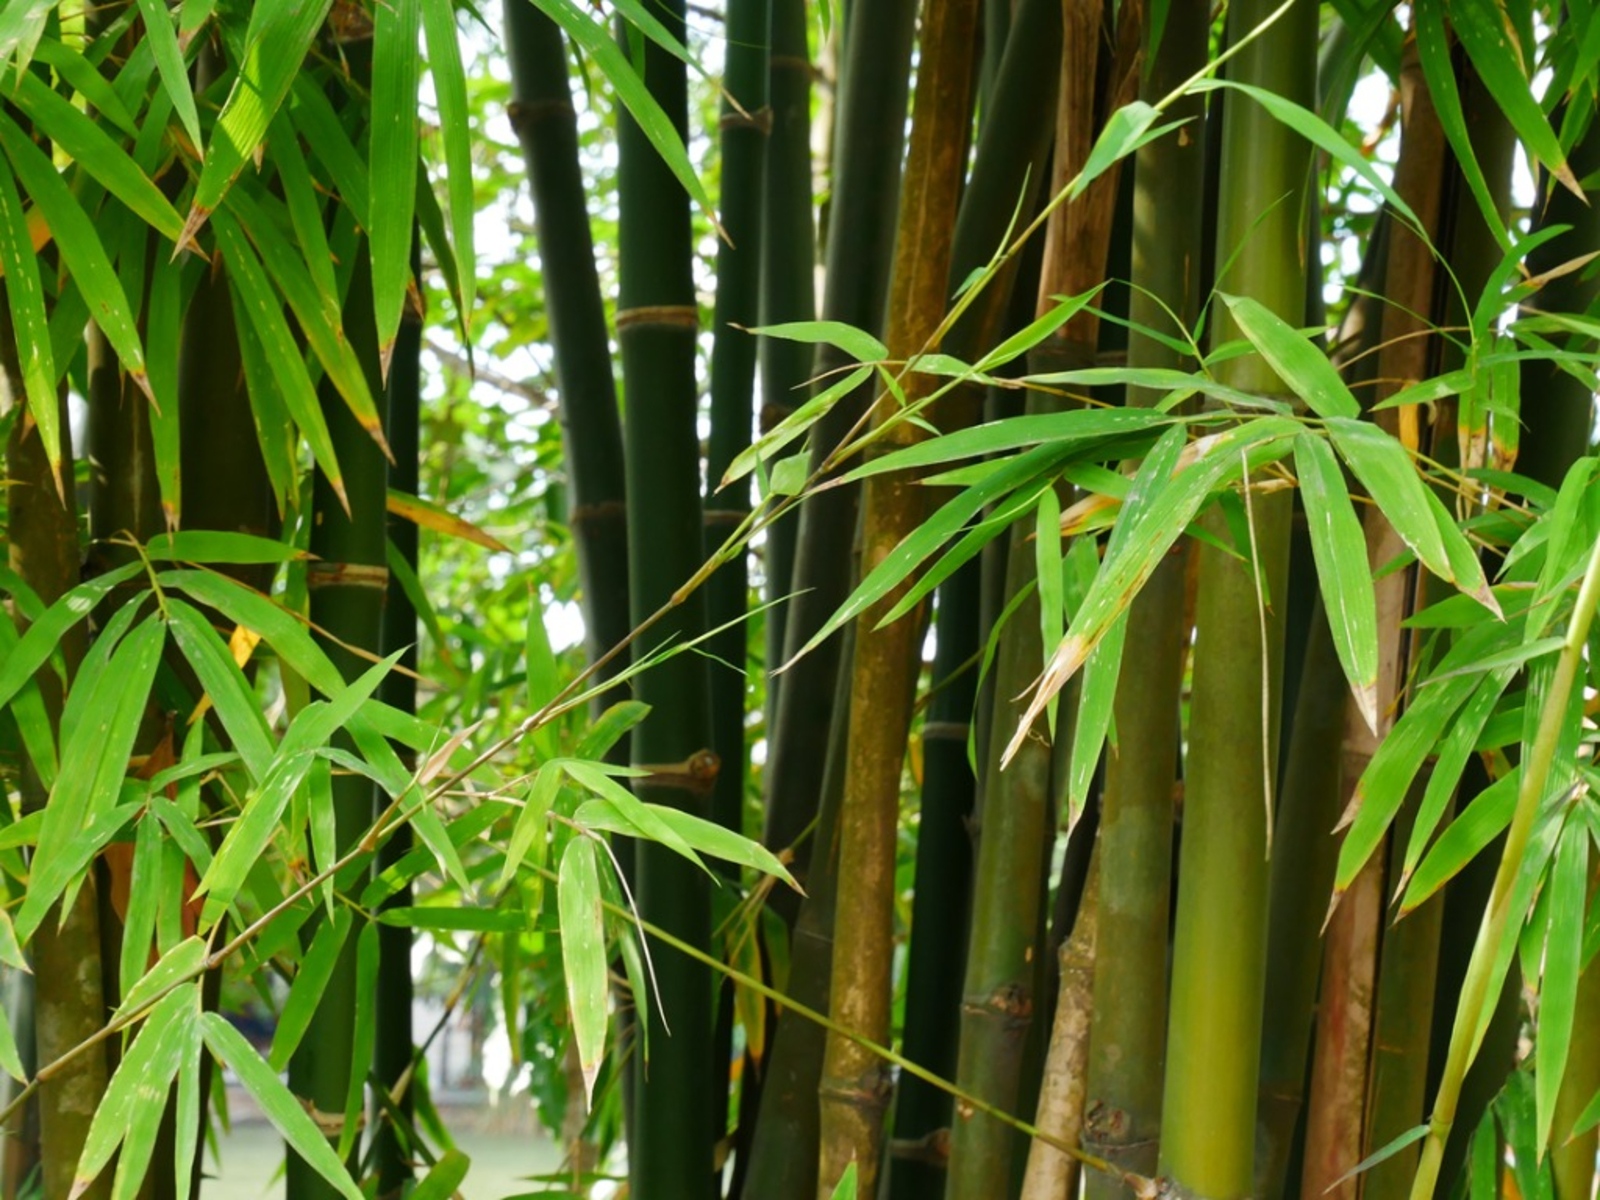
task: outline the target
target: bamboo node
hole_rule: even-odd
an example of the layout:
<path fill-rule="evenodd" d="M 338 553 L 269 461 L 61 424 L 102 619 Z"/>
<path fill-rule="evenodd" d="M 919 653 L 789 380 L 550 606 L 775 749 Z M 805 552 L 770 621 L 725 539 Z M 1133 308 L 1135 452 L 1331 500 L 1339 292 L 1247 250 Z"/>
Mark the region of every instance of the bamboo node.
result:
<path fill-rule="evenodd" d="M 382 591 L 387 590 L 389 579 L 389 569 L 384 565 L 314 561 L 307 566 L 307 582 L 308 590 L 330 587 L 347 587 L 368 588 Z"/>
<path fill-rule="evenodd" d="M 764 107 L 753 113 L 749 113 L 733 110 L 723 113 L 719 120 L 719 129 L 725 131 L 736 129 L 747 129 L 754 130 L 764 135 L 770 134 L 773 123 L 773 116 L 771 107 Z"/>
<path fill-rule="evenodd" d="M 693 305 L 647 305 L 617 311 L 615 320 L 618 330 L 640 325 L 676 329 L 698 329 L 700 316 L 698 307 Z"/>
<path fill-rule="evenodd" d="M 681 762 L 666 764 L 638 764 L 638 768 L 647 772 L 646 781 L 648 786 L 668 787 L 700 794 L 708 794 L 713 788 L 720 773 L 721 757 L 709 749 L 702 749 Z"/>
<path fill-rule="evenodd" d="M 854 1078 L 824 1077 L 819 1086 L 819 1095 L 826 1099 L 852 1108 L 881 1111 L 886 1108 L 892 1087 L 888 1074 L 881 1065 L 874 1064 Z"/>
<path fill-rule="evenodd" d="M 951 1135 L 948 1128 L 941 1127 L 917 1138 L 895 1139 L 890 1142 L 889 1153 L 891 1157 L 904 1161 L 921 1163 L 941 1170 L 947 1169 L 949 1164 Z"/>

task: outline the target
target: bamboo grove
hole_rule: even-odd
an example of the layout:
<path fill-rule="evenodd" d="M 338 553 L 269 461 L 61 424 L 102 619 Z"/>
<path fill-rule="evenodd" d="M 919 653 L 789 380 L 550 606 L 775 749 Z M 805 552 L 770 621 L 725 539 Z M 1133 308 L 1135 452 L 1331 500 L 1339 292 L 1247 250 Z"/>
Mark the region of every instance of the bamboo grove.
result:
<path fill-rule="evenodd" d="M 0 1188 L 8 1198 L 201 1196 L 230 1079 L 282 1134 L 290 1198 L 486 1195 L 440 1113 L 413 1004 L 424 959 L 447 976 L 445 1008 L 490 1008 L 564 1158 L 526 1193 L 687 1200 L 1430 1197 L 1593 1199 L 1600 1118 L 1599 490 L 1594 407 L 1600 358 L 1600 11 L 1586 0 L 1105 0 L 505 0 L 499 9 L 439 0 L 10 0 L 0 8 L 0 338 L 6 564 L 0 567 L 0 1069 Z M 246 1008 L 270 1014 L 264 1040 L 241 1033 Z"/>

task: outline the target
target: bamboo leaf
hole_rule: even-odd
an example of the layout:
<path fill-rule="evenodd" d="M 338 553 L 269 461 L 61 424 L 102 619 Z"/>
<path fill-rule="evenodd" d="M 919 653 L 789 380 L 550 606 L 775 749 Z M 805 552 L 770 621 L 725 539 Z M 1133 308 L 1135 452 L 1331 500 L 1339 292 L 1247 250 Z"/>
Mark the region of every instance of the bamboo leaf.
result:
<path fill-rule="evenodd" d="M 193 238 L 264 140 L 271 121 L 283 103 L 333 0 L 308 0 L 304 3 L 267 5 L 256 11 L 240 68 L 217 121 L 191 207 L 177 239 L 181 247 Z"/>
<path fill-rule="evenodd" d="M 1500 6 L 1479 0 L 1446 0 L 1451 25 L 1493 99 L 1531 156 L 1552 172 L 1559 181 L 1581 199 L 1584 190 L 1567 163 L 1559 141 L 1531 87 L 1514 35 Z"/>
<path fill-rule="evenodd" d="M 598 862 L 593 842 L 588 837 L 574 837 L 569 841 L 560 864 L 557 890 L 563 965 L 571 1017 L 585 1088 L 586 1103 L 592 1107 L 594 1084 L 604 1052 L 607 1018 L 608 985 L 603 913 Z"/>
<path fill-rule="evenodd" d="M 438 109 L 446 168 L 452 245 L 457 263 L 475 264 L 477 260 L 474 242 L 475 206 L 471 135 L 466 84 L 452 0 L 423 0 L 422 17 Z M 469 332 L 475 303 L 476 277 L 473 268 L 460 273 L 457 307 L 461 314 L 463 330 Z"/>
<path fill-rule="evenodd" d="M 516 873 L 525 857 L 535 872 L 543 865 L 547 846 L 545 821 L 563 780 L 560 768 L 548 762 L 541 766 L 527 792 L 525 800 L 512 830 L 496 890 L 503 890 Z"/>
<path fill-rule="evenodd" d="M 157 911 L 160 901 L 161 868 L 163 831 L 157 819 L 145 814 L 136 826 L 123 931 L 118 980 L 118 994 L 127 995 L 146 971 L 154 939 Z"/>
<path fill-rule="evenodd" d="M 51 142 L 162 236 L 176 241 L 182 230 L 182 221 L 166 197 L 129 155 L 90 118 L 33 73 L 23 72 L 11 98 Z"/>
<path fill-rule="evenodd" d="M 306 552 L 292 545 L 275 539 L 234 531 L 206 530 L 182 530 L 155 535 L 146 546 L 146 552 L 153 560 L 215 564 L 279 564 L 307 558 Z"/>
<path fill-rule="evenodd" d="M 379 930 L 375 923 L 366 921 L 358 936 L 356 952 L 354 1009 L 356 1018 L 351 1039 L 351 1059 L 344 1115 L 338 1147 L 340 1161 L 349 1161 L 362 1128 L 362 1116 L 365 1085 L 374 1063 L 377 1028 L 377 992 L 379 965 Z"/>
<path fill-rule="evenodd" d="M 1331 1186 L 1336 1186 L 1380 1164 L 1425 1137 L 1429 1131 L 1428 1124 L 1422 1124 L 1406 1131 L 1360 1162 Z"/>
<path fill-rule="evenodd" d="M 185 1040 L 178 1070 L 175 1124 L 174 1183 L 173 1195 L 190 1196 L 202 1122 L 200 1115 L 200 1090 L 202 1078 L 202 1039 L 198 1022 Z"/>
<path fill-rule="evenodd" d="M 348 1200 L 364 1200 L 363 1194 L 351 1179 L 345 1166 L 304 1108 L 238 1031 L 219 1014 L 207 1012 L 199 1018 L 206 1044 L 224 1065 L 228 1066 L 296 1153 Z"/>
<path fill-rule="evenodd" d="M 680 810 L 660 805 L 642 805 L 695 850 L 729 862 L 748 867 L 781 880 L 798 892 L 802 890 L 777 857 L 760 844 L 715 823 Z M 602 799 L 585 803 L 574 816 L 575 821 L 593 828 L 633 836 L 637 831 L 637 825 L 619 813 L 609 800 Z"/>
<path fill-rule="evenodd" d="M 451 1148 L 445 1152 L 420 1183 L 409 1194 L 409 1200 L 452 1200 L 467 1174 L 471 1163 L 470 1158 L 459 1149 Z"/>
<path fill-rule="evenodd" d="M 39 44 L 49 18 L 57 6 L 58 0 L 22 0 L 0 8 L 0 67 L 4 67 L 15 55 L 16 69 L 19 74 L 27 71 L 35 46 Z"/>
<path fill-rule="evenodd" d="M 1549 1144 L 1558 1095 L 1567 1069 L 1573 1034 L 1582 955 L 1584 914 L 1588 889 L 1590 833 L 1584 822 L 1570 819 L 1558 845 L 1547 888 L 1550 916 L 1544 947 L 1544 967 L 1539 996 L 1535 1081 L 1536 1099 L 1536 1156 L 1542 1158 Z"/>
<path fill-rule="evenodd" d="M 368 216 L 373 296 L 380 356 L 385 376 L 401 319 L 410 275 L 410 252 L 415 205 L 419 139 L 416 109 L 421 67 L 419 44 L 422 15 L 422 0 L 390 0 L 374 8 L 370 156 L 371 210 Z M 453 17 L 449 22 L 452 42 L 454 35 Z"/>
<path fill-rule="evenodd" d="M 366 164 L 342 125 L 327 96 L 311 75 L 296 78 L 289 110 L 290 118 L 333 182 L 338 196 L 346 206 L 359 227 L 364 229 L 370 212 L 370 190 Z"/>
<path fill-rule="evenodd" d="M 1378 649 L 1376 597 L 1360 520 L 1355 514 L 1342 471 L 1331 449 L 1321 437 L 1305 432 L 1295 440 L 1295 459 L 1317 572 L 1336 650 L 1366 725 L 1376 734 L 1378 730 L 1377 693 Z"/>
<path fill-rule="evenodd" d="M 1125 611 L 1115 621 L 1085 662 L 1071 749 L 1068 786 L 1068 830 L 1074 829 L 1083 811 L 1112 721 L 1116 692 L 1120 677 L 1128 616 Z M 1138 752 L 1134 747 L 1129 747 L 1130 754 Z"/>
<path fill-rule="evenodd" d="M 28 224 L 9 164 L 0 157 L 0 268 L 3 272 L 18 360 L 28 404 L 28 414 L 36 426 L 58 489 L 63 489 L 61 432 L 56 383 L 56 371 L 46 307 L 37 261 L 28 230 Z"/>
<path fill-rule="evenodd" d="M 1265 306 L 1251 298 L 1222 294 L 1221 298 L 1241 331 L 1288 388 L 1319 416 L 1355 418 L 1360 416 L 1361 408 L 1334 366 L 1321 350 Z"/>
<path fill-rule="evenodd" d="M 0 1005 L 0 1067 L 17 1082 L 26 1084 L 27 1079 L 10 1021 L 4 1007 Z"/>
<path fill-rule="evenodd" d="M 992 350 L 983 355 L 973 370 L 980 373 L 993 371 L 998 367 L 1015 360 L 1034 348 L 1063 326 L 1098 296 L 1105 284 L 1081 295 L 1058 300 L 1052 309 L 1003 341 Z"/>
<path fill-rule="evenodd" d="M 637 834 L 667 847 L 703 869 L 709 871 L 692 846 L 655 811 L 655 806 L 647 806 L 596 764 L 563 758 L 560 762 L 562 771 L 575 783 L 610 803 L 623 820 L 631 824 Z"/>
<path fill-rule="evenodd" d="M 170 625 L 174 640 L 191 666 L 252 778 L 258 781 L 264 779 L 272 764 L 274 752 L 270 731 L 249 683 L 222 639 L 201 614 L 181 598 L 169 596 L 167 603 Z"/>
<path fill-rule="evenodd" d="M 377 915 L 378 922 L 388 925 L 432 931 L 454 931 L 516 933 L 525 928 L 524 914 L 509 910 L 468 907 L 446 907 L 430 905 L 422 906 L 387 908 Z"/>
<path fill-rule="evenodd" d="M 1069 190 L 1069 200 L 1082 196 L 1092 182 L 1117 162 L 1135 153 L 1138 149 L 1186 123 L 1182 121 L 1173 121 L 1159 126 L 1155 125 L 1161 114 L 1155 107 L 1141 100 L 1135 100 L 1121 107 L 1111 114 Z"/>
<path fill-rule="evenodd" d="M 146 36 L 165 90 L 179 116 L 186 132 L 197 152 L 202 150 L 203 144 L 195 102 L 182 52 L 173 25 L 172 16 L 163 0 L 137 0 L 144 19 Z"/>
<path fill-rule="evenodd" d="M 1395 530 L 1428 569 L 1447 582 L 1456 581 L 1441 533 L 1428 502 L 1427 491 L 1402 443 L 1370 423 L 1333 416 L 1326 423 L 1338 450 Z"/>
<path fill-rule="evenodd" d="M 71 1197 L 86 1191 L 122 1145 L 116 1190 L 119 1197 L 132 1193 L 127 1184 L 137 1184 L 147 1167 L 164 1106 L 150 1101 L 152 1095 L 162 1095 L 176 1074 L 195 1026 L 200 1006 L 197 986 L 174 991 L 152 1010 L 99 1100 L 77 1165 Z M 133 1176 L 123 1183 L 124 1174 Z"/>
<path fill-rule="evenodd" d="M 876 363 L 890 359 L 889 348 L 865 331 L 838 321 L 815 320 L 762 326 L 751 329 L 749 333 L 809 344 L 825 344 L 835 347 L 862 363 Z"/>
<path fill-rule="evenodd" d="M 1514 769 L 1478 794 L 1445 830 L 1423 859 L 1406 889 L 1401 905 L 1402 912 L 1411 911 L 1422 904 L 1452 878 L 1509 824 L 1515 805 L 1520 771 Z"/>
<path fill-rule="evenodd" d="M 261 422 L 259 395 L 264 393 L 262 367 L 270 374 L 284 407 L 305 437 L 314 461 L 343 503 L 347 503 L 341 469 L 302 353 L 287 325 L 280 302 L 248 240 L 232 221 L 222 221 L 216 227 L 217 240 L 229 268 L 228 275 L 253 406 Z M 258 340 L 259 355 L 253 354 L 249 336 Z"/>
<path fill-rule="evenodd" d="M 483 530 L 439 505 L 416 496 L 391 488 L 387 494 L 387 511 L 419 526 L 478 545 L 493 551 L 509 553 L 512 548 Z"/>
<path fill-rule="evenodd" d="M 593 761 L 603 759 L 620 740 L 650 712 L 649 705 L 637 700 L 624 700 L 610 706 L 593 723 L 580 742 L 574 754 L 576 758 Z"/>
<path fill-rule="evenodd" d="M 284 1071 L 303 1037 L 328 985 L 353 924 L 350 908 L 340 908 L 331 919 L 320 924 L 300 962 L 278 1018 L 268 1058 L 274 1071 Z"/>
<path fill-rule="evenodd" d="M 191 936 L 172 948 L 155 963 L 125 995 L 113 1016 L 123 1018 L 138 1011 L 183 981 L 198 977 L 205 966 L 208 951 L 205 942 L 197 936 Z"/>
<path fill-rule="evenodd" d="M 299 135 L 287 112 L 280 112 L 272 124 L 269 143 L 281 186 L 284 204 L 296 238 L 303 251 L 304 261 L 325 312 L 337 313 L 342 299 L 334 267 L 334 256 L 328 243 L 323 202 L 300 148 Z"/>
<path fill-rule="evenodd" d="M 840 1179 L 831 1194 L 830 1200 L 856 1200 L 857 1192 L 857 1165 L 855 1161 L 851 1161 L 846 1167 Z"/>
<path fill-rule="evenodd" d="M 1183 450 L 1184 465 L 1169 476 L 1166 465 L 1185 434 L 1181 426 L 1170 428 L 1141 466 L 1122 512 L 1120 540 L 1101 567 L 1065 639 L 1056 647 L 1003 756 L 1008 763 L 1048 702 L 1073 676 L 1116 619 L 1125 610 L 1165 554 L 1216 489 L 1231 483 L 1246 469 L 1287 452 L 1300 426 L 1290 419 L 1269 416 L 1254 419 L 1226 431 L 1204 437 Z"/>
<path fill-rule="evenodd" d="M 866 381 L 873 373 L 872 367 L 860 367 L 845 376 L 794 410 L 789 416 L 735 456 L 723 477 L 720 486 L 725 487 L 749 474 L 758 464 L 771 458 L 815 424 L 841 398 Z"/>

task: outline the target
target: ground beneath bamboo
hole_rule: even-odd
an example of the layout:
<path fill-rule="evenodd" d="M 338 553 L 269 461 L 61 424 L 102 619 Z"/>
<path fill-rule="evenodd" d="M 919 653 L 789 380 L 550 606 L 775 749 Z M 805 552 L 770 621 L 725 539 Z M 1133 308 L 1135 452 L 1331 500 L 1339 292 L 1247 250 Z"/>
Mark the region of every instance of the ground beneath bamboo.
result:
<path fill-rule="evenodd" d="M 460 1193 L 464 1200 L 496 1200 L 540 1190 L 528 1177 L 548 1174 L 560 1167 L 560 1151 L 525 1111 L 510 1113 L 476 1105 L 454 1107 L 443 1114 L 460 1147 L 473 1161 Z M 230 1110 L 234 1117 L 232 1131 L 220 1139 L 221 1164 L 208 1151 L 205 1164 L 206 1179 L 203 1194 L 207 1200 L 285 1200 L 282 1141 L 272 1127 L 250 1106 L 247 1098 L 230 1088 Z"/>

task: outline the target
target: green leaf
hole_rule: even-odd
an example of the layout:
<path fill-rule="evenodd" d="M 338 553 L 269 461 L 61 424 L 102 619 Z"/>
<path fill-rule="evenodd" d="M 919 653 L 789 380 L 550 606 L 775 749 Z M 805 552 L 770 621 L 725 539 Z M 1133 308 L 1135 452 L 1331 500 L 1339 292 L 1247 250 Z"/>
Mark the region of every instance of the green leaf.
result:
<path fill-rule="evenodd" d="M 350 1177 L 345 1166 L 304 1108 L 238 1031 L 219 1014 L 207 1012 L 200 1019 L 206 1045 L 232 1071 L 294 1151 L 348 1200 L 364 1200 L 363 1194 Z"/>
<path fill-rule="evenodd" d="M 1254 298 L 1225 295 L 1220 296 L 1241 331 L 1285 385 L 1319 416 L 1357 418 L 1361 412 L 1360 406 L 1324 352 Z"/>
<path fill-rule="evenodd" d="M 327 988 L 353 924 L 351 909 L 340 907 L 332 918 L 320 924 L 300 962 L 279 1016 L 267 1061 L 276 1072 L 284 1070 L 305 1034 Z"/>
<path fill-rule="evenodd" d="M 1073 180 L 1069 194 L 1069 201 L 1080 197 L 1092 182 L 1117 162 L 1135 153 L 1138 149 L 1186 123 L 1182 121 L 1172 121 L 1158 127 L 1154 124 L 1161 115 L 1159 109 L 1141 100 L 1134 100 L 1113 112 L 1095 142 L 1078 176 Z"/>
<path fill-rule="evenodd" d="M 604 927 L 598 860 L 592 839 L 576 836 L 569 841 L 560 864 L 558 879 L 558 901 L 563 965 L 572 1024 L 585 1088 L 586 1103 L 592 1105 L 594 1084 L 604 1053 L 609 993 Z"/>
<path fill-rule="evenodd" d="M 856 1200 L 857 1194 L 857 1164 L 853 1159 L 846 1167 L 831 1195 L 830 1200 Z"/>
<path fill-rule="evenodd" d="M 644 807 L 686 843 L 697 851 L 774 876 L 800 892 L 800 887 L 775 855 L 759 844 L 722 826 L 689 813 L 662 805 L 646 804 Z M 585 802 L 572 817 L 578 823 L 594 830 L 637 836 L 639 831 L 637 824 L 624 815 L 607 798 Z"/>
<path fill-rule="evenodd" d="M 1317 572 L 1335 648 L 1367 728 L 1378 732 L 1377 692 L 1378 648 L 1376 598 L 1361 523 L 1354 510 L 1342 471 L 1329 445 L 1320 437 L 1310 432 L 1301 434 L 1295 441 L 1295 460 Z"/>
<path fill-rule="evenodd" d="M 834 321 L 815 320 L 759 326 L 749 331 L 754 334 L 809 344 L 825 344 L 835 347 L 862 363 L 874 363 L 890 359 L 889 347 L 868 333 L 845 323 Z"/>
<path fill-rule="evenodd" d="M 495 890 L 503 890 L 519 868 L 531 848 L 534 852 L 529 864 L 536 870 L 543 865 L 547 843 L 545 821 L 562 782 L 562 772 L 556 764 L 546 763 L 538 771 L 515 823 L 507 846 L 505 860 Z"/>
<path fill-rule="evenodd" d="M 336 313 L 340 307 L 341 296 L 335 269 L 334 256 L 330 248 L 325 227 L 326 218 L 322 195 L 310 172 L 300 148 L 299 134 L 286 112 L 280 112 L 273 122 L 269 136 L 269 148 L 277 169 L 285 207 L 297 241 L 302 249 L 304 261 L 324 311 Z"/>
<path fill-rule="evenodd" d="M 3 1006 L 0 1006 L 0 1067 L 18 1083 L 27 1083 L 27 1076 L 22 1063 L 9 1018 Z"/>
<path fill-rule="evenodd" d="M 574 783 L 611 803 L 622 818 L 633 826 L 636 834 L 665 846 L 705 870 L 705 865 L 691 845 L 654 811 L 654 806 L 647 806 L 597 764 L 562 758 L 560 768 Z"/>
<path fill-rule="evenodd" d="M 144 19 L 146 36 L 164 87 L 195 149 L 201 152 L 203 144 L 195 102 L 182 52 L 173 26 L 172 17 L 164 0 L 138 0 L 139 8 Z"/>
<path fill-rule="evenodd" d="M 1049 311 L 1003 341 L 991 351 L 985 353 L 972 370 L 980 373 L 989 372 L 1020 357 L 1037 346 L 1069 321 L 1098 296 L 1105 284 L 1081 295 L 1058 301 Z"/>
<path fill-rule="evenodd" d="M 1118 616 L 1123 613 L 1170 548 L 1216 489 L 1230 484 L 1246 470 L 1286 453 L 1300 425 L 1284 417 L 1264 416 L 1200 439 L 1184 449 L 1182 466 L 1169 476 L 1166 469 L 1173 448 L 1182 442 L 1183 426 L 1170 428 L 1137 472 L 1118 524 L 1121 528 L 1117 544 L 1107 555 L 1066 636 L 1053 653 L 1004 754 L 1007 763 L 1049 701 L 1078 670 Z"/>
<path fill-rule="evenodd" d="M 449 1149 L 429 1171 L 422 1181 L 409 1194 L 409 1200 L 452 1200 L 467 1174 L 471 1163 L 470 1158 L 459 1149 Z"/>
<path fill-rule="evenodd" d="M 1531 157 L 1551 171 L 1560 182 L 1581 198 L 1584 191 L 1569 167 L 1559 141 L 1534 94 L 1514 35 L 1500 6 L 1482 0 L 1447 0 L 1446 6 L 1453 29 L 1501 113 L 1511 125 Z"/>
<path fill-rule="evenodd" d="M 1428 501 L 1427 491 L 1405 447 L 1396 439 L 1369 422 L 1336 417 L 1326 420 L 1336 448 L 1400 536 L 1429 570 L 1447 582 L 1456 581 L 1441 533 Z"/>
<path fill-rule="evenodd" d="M 1336 1186 L 1380 1164 L 1406 1148 L 1423 1139 L 1428 1133 L 1430 1127 L 1426 1124 L 1421 1124 L 1406 1131 L 1360 1162 L 1331 1186 Z"/>
<path fill-rule="evenodd" d="M 374 8 L 370 158 L 371 207 L 367 222 L 372 262 L 372 283 L 379 349 L 385 375 L 405 303 L 410 270 L 419 141 L 417 114 L 417 96 L 421 70 L 419 43 L 423 0 L 390 0 Z M 448 23 L 452 42 L 456 36 L 452 17 Z"/>
<path fill-rule="evenodd" d="M 446 168 L 452 244 L 458 263 L 475 264 L 474 221 L 476 212 L 467 89 L 453 4 L 448 0 L 424 0 L 422 17 L 438 109 Z M 475 304 L 476 272 L 470 269 L 460 273 L 460 293 L 456 299 L 464 331 L 468 331 Z"/>
<path fill-rule="evenodd" d="M 759 463 L 770 459 L 786 446 L 802 435 L 829 411 L 835 403 L 873 375 L 872 367 L 861 367 L 844 376 L 794 410 L 789 416 L 735 456 L 723 477 L 720 486 L 726 486 L 748 475 Z"/>
<path fill-rule="evenodd" d="M 265 5 L 255 11 L 243 60 L 216 124 L 187 220 L 182 225 L 180 245 L 191 239 L 220 202 L 245 164 L 250 161 L 265 137 L 271 121 L 283 103 L 330 8 L 333 0 L 308 0 L 304 3 Z"/>
<path fill-rule="evenodd" d="M 160 234 L 175 242 L 182 231 L 182 221 L 166 197 L 130 157 L 97 123 L 31 72 L 23 72 L 10 98 L 61 151 Z"/>
<path fill-rule="evenodd" d="M 146 971 L 154 939 L 157 911 L 160 900 L 162 845 L 163 832 L 157 819 L 146 814 L 137 824 L 128 891 L 127 909 L 123 927 L 119 972 L 118 994 L 127 995 Z"/>
<path fill-rule="evenodd" d="M 351 1059 L 338 1153 L 340 1160 L 349 1162 L 361 1131 L 365 1085 L 373 1066 L 377 1031 L 377 991 L 379 964 L 379 931 L 376 923 L 365 921 L 357 938 L 354 1005 L 355 1022 L 351 1040 Z"/>
<path fill-rule="evenodd" d="M 114 1015 L 120 1019 L 135 1013 L 183 981 L 198 977 L 205 967 L 208 953 L 207 944 L 197 936 L 191 936 L 172 948 L 157 961 L 124 996 Z"/>
<path fill-rule="evenodd" d="M 220 636 L 200 612 L 180 598 L 169 597 L 167 603 L 171 632 L 175 641 L 194 671 L 252 777 L 258 781 L 264 779 L 272 764 L 274 751 L 271 734 L 253 690 Z"/>
<path fill-rule="evenodd" d="M 113 652 L 108 667 L 96 680 L 70 737 L 63 741 L 61 770 L 46 806 L 27 895 L 17 918 L 18 935 L 28 938 L 89 858 L 121 824 L 108 827 L 102 819 L 114 810 L 165 640 L 165 625 L 158 615 L 146 618 Z"/>
<path fill-rule="evenodd" d="M 1068 829 L 1074 828 L 1083 811 L 1112 721 L 1115 698 L 1120 677 L 1128 616 L 1125 612 L 1116 619 L 1086 660 L 1075 725 L 1073 730 L 1068 783 Z"/>
<path fill-rule="evenodd" d="M 1402 913 L 1411 911 L 1426 901 L 1451 879 L 1508 825 L 1515 807 L 1520 771 L 1515 769 L 1491 784 L 1476 796 L 1445 830 L 1424 858 L 1411 879 L 1401 903 Z"/>
<path fill-rule="evenodd" d="M 1537 1154 L 1541 1158 L 1548 1147 L 1559 1091 L 1566 1072 L 1574 1029 L 1583 941 L 1583 928 L 1587 894 L 1590 833 L 1582 820 L 1570 820 L 1560 839 L 1548 884 L 1550 919 L 1544 950 L 1544 968 L 1539 994 L 1535 1081 L 1537 1113 Z"/>
<path fill-rule="evenodd" d="M 198 986 L 175 990 L 153 1009 L 100 1097 L 76 1168 L 73 1195 L 86 1190 L 122 1145 L 113 1194 L 119 1200 L 134 1195 L 150 1161 L 165 1104 L 152 1102 L 152 1097 L 163 1097 L 185 1056 L 186 1047 L 193 1042 L 200 1005 Z"/>
<path fill-rule="evenodd" d="M 18 360 L 28 404 L 28 413 L 35 423 L 58 489 L 63 489 L 61 431 L 56 382 L 56 372 L 49 325 L 36 254 L 33 249 L 26 216 L 9 164 L 0 156 L 0 268 L 3 272 Z"/>
<path fill-rule="evenodd" d="M 342 502 L 347 504 L 342 473 L 326 423 L 302 353 L 284 317 L 281 304 L 248 240 L 232 221 L 222 221 L 216 227 L 217 242 L 226 263 L 252 401 L 260 424 L 265 380 L 262 366 L 276 385 L 276 396 L 304 435 L 313 458 Z M 250 335 L 257 339 L 259 356 L 248 343 Z"/>
<path fill-rule="evenodd" d="M 214 564 L 278 564 L 306 558 L 305 552 L 292 545 L 278 540 L 240 532 L 205 530 L 182 530 L 177 532 L 158 534 L 149 541 L 145 551 L 152 559 Z"/>
<path fill-rule="evenodd" d="M 574 757 L 587 760 L 602 760 L 620 740 L 650 712 L 649 705 L 637 700 L 624 700 L 610 706 L 593 722 L 576 749 Z"/>

